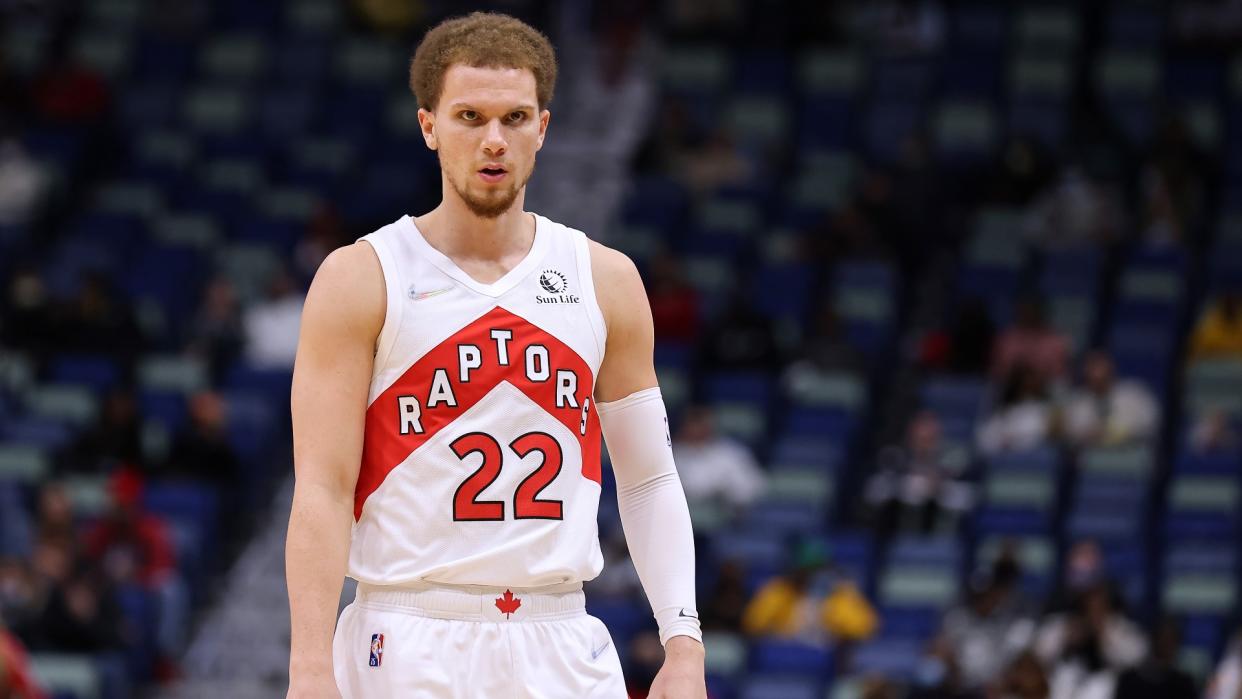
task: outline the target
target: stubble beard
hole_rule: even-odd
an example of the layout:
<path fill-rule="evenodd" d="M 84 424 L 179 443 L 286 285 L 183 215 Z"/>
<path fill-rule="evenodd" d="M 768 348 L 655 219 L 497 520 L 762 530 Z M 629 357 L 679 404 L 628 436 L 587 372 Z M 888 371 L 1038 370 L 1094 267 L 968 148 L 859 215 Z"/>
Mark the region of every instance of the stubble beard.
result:
<path fill-rule="evenodd" d="M 487 192 L 488 195 L 499 195 L 499 199 L 492 196 L 476 196 L 460 186 L 450 176 L 449 181 L 454 190 L 467 207 L 474 215 L 484 219 L 494 219 L 508 211 L 533 174 L 534 162 L 532 162 L 530 169 L 525 173 L 520 182 L 516 182 L 507 190 L 499 192 Z"/>

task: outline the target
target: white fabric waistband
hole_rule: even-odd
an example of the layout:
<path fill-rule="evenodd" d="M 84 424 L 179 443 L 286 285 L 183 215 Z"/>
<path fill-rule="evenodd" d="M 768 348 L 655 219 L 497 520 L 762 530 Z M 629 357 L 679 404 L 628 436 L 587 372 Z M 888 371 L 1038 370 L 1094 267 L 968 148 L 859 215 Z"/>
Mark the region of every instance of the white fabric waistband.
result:
<path fill-rule="evenodd" d="M 478 586 L 451 586 L 415 584 L 396 586 L 380 586 L 358 583 L 355 601 L 364 606 L 385 606 L 418 615 L 436 618 L 472 621 L 509 622 L 550 620 L 585 614 L 585 596 L 579 583 L 530 589 L 524 588 L 501 588 Z"/>

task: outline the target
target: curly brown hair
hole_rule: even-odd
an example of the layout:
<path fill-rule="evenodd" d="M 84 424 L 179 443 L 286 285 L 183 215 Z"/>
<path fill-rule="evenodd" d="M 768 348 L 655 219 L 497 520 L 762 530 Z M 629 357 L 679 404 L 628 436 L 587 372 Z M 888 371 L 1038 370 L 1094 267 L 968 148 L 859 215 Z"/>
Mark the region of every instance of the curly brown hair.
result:
<path fill-rule="evenodd" d="M 455 63 L 484 68 L 518 68 L 531 70 L 535 78 L 538 105 L 541 110 L 551 102 L 557 75 L 557 62 L 553 48 L 546 36 L 526 23 L 505 14 L 485 12 L 475 12 L 465 16 L 445 20 L 428 31 L 416 49 L 410 65 L 410 87 L 420 107 L 433 112 L 442 93 L 445 72 Z"/>

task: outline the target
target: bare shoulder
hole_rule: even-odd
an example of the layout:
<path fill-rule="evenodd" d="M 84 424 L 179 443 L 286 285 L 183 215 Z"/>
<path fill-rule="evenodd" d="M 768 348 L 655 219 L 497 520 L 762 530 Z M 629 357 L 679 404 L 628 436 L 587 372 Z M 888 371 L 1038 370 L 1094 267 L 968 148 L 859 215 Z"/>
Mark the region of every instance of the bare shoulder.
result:
<path fill-rule="evenodd" d="M 356 242 L 334 250 L 324 259 L 316 273 L 306 298 L 306 312 L 332 317 L 345 330 L 378 334 L 386 314 L 386 295 L 381 265 L 373 248 L 366 242 Z"/>
<path fill-rule="evenodd" d="M 611 331 L 615 323 L 639 322 L 650 314 L 642 279 L 634 263 L 626 254 L 589 239 L 591 268 L 597 299 Z"/>

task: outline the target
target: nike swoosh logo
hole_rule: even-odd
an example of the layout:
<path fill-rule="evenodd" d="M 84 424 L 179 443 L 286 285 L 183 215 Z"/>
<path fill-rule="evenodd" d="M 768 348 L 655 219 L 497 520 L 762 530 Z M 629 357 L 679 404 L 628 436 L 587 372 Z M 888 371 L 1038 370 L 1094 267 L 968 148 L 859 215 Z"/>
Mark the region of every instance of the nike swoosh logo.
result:
<path fill-rule="evenodd" d="M 410 298 L 415 301 L 423 300 L 446 293 L 452 290 L 451 286 L 446 288 L 424 292 L 417 293 L 411 296 Z"/>
<path fill-rule="evenodd" d="M 609 646 L 611 643 L 610 639 L 597 649 L 592 651 L 591 656 L 593 660 L 597 659 Z"/>
<path fill-rule="evenodd" d="M 682 608 L 679 613 L 679 617 L 697 619 L 700 618 L 696 615 L 692 615 L 686 614 L 684 608 Z"/>

